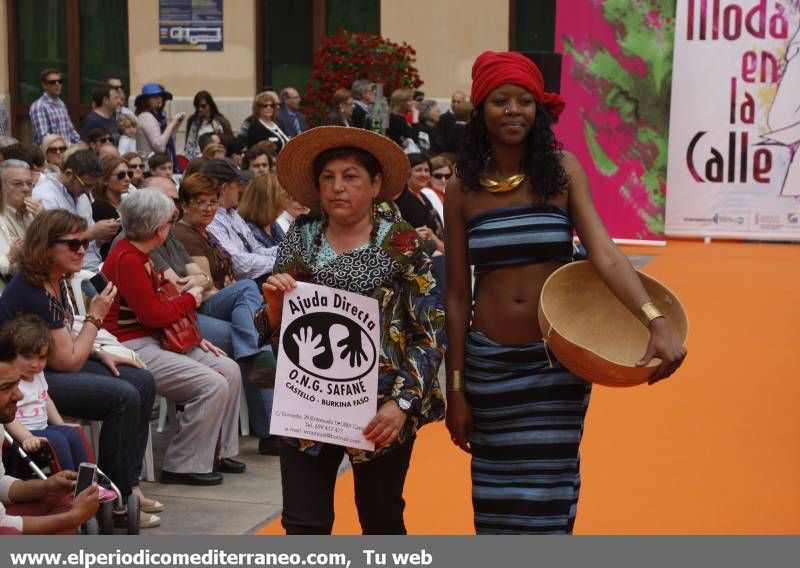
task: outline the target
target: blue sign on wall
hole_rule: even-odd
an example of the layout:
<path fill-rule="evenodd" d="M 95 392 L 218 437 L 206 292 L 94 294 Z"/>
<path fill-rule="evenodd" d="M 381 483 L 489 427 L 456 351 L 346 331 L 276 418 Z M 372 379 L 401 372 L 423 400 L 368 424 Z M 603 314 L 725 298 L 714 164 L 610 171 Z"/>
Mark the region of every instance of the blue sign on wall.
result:
<path fill-rule="evenodd" d="M 161 50 L 216 51 L 223 51 L 223 0 L 159 0 L 159 45 Z"/>

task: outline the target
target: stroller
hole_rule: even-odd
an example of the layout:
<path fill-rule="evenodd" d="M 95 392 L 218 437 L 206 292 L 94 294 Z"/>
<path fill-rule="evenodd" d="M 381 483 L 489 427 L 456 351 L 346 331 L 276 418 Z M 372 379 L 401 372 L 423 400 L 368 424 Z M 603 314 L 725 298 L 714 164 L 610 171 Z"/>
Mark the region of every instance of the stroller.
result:
<path fill-rule="evenodd" d="M 140 531 L 139 521 L 140 509 L 139 497 L 134 494 L 129 495 L 125 503 L 117 486 L 98 468 L 97 471 L 99 484 L 111 490 L 117 495 L 114 500 L 101 501 L 96 517 L 90 520 L 82 526 L 80 532 L 84 534 L 98 534 L 109 535 L 114 534 L 115 516 L 115 504 L 117 509 L 126 511 L 123 519 L 119 514 L 116 515 L 120 521 L 124 521 L 127 527 L 127 535 L 138 535 Z M 12 452 L 16 452 L 19 457 L 31 470 L 35 476 L 42 480 L 46 480 L 47 476 L 23 449 L 21 445 L 5 430 L 4 437 Z M 51 471 L 56 471 L 60 470 L 56 454 L 50 450 L 52 460 Z"/>

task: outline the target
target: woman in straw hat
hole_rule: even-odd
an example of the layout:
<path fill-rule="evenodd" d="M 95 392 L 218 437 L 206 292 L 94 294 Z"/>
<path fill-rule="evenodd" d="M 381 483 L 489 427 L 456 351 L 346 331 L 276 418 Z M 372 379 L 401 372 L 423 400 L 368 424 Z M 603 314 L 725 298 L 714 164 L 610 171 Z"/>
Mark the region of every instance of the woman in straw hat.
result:
<path fill-rule="evenodd" d="M 573 226 L 577 231 L 599 276 L 632 312 L 645 315 L 652 335 L 641 365 L 658 356 L 663 362 L 651 381 L 666 378 L 678 368 L 686 352 L 651 302 L 625 255 L 614 246 L 593 206 L 586 177 L 575 156 L 563 151 L 550 126 L 565 104 L 558 94 L 545 92 L 540 70 L 522 54 L 485 52 L 473 63 L 471 100 L 475 107 L 454 176 L 447 189 L 445 203 L 447 285 L 447 424 L 454 443 L 472 454 L 473 501 L 477 533 L 571 533 L 574 522 L 580 485 L 578 449 L 592 386 L 556 363 L 550 367 L 536 316 L 540 294 L 546 278 L 560 266 L 571 261 Z M 476 279 L 474 300 L 471 292 L 470 265 L 474 266 Z"/>
<path fill-rule="evenodd" d="M 312 213 L 298 217 L 281 243 L 273 274 L 263 286 L 266 304 L 256 315 L 256 324 L 264 339 L 280 330 L 283 294 L 295 287 L 298 279 L 372 297 L 379 301 L 381 325 L 377 413 L 364 430 L 365 437 L 376 444 L 374 452 L 290 438 L 280 448 L 283 491 L 283 525 L 288 534 L 329 534 L 332 530 L 334 485 L 342 457 L 347 452 L 354 468 L 356 503 L 364 534 L 405 534 L 403 487 L 417 428 L 443 416 L 443 398 L 436 376 L 444 348 L 444 315 L 431 271 L 431 264 L 414 229 L 385 207 L 375 205 L 402 189 L 409 175 L 409 163 L 401 148 L 387 138 L 363 129 L 331 126 L 315 128 L 288 141 L 278 158 L 277 172 L 280 183 L 292 197 L 311 209 Z"/>

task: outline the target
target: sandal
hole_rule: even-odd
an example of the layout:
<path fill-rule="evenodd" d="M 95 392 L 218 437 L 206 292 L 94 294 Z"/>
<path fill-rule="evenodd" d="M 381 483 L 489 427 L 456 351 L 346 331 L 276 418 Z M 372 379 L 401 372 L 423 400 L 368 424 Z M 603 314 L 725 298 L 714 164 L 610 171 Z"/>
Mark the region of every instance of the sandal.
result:
<path fill-rule="evenodd" d="M 140 511 L 139 524 L 140 529 L 153 528 L 158 526 L 161 524 L 161 520 L 159 516 L 145 512 L 146 511 Z"/>
<path fill-rule="evenodd" d="M 147 513 L 158 513 L 164 511 L 164 505 L 160 502 L 154 499 L 151 499 L 146 497 L 140 496 L 140 511 Z"/>

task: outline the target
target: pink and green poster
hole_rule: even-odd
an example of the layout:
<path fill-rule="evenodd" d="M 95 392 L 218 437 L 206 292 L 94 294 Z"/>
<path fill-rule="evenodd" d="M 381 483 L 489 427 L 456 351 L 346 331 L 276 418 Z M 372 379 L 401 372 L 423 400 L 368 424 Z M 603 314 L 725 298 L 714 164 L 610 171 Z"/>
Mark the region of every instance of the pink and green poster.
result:
<path fill-rule="evenodd" d="M 577 155 L 589 178 L 596 206 L 613 238 L 663 240 L 670 90 L 674 26 L 675 0 L 559 0 L 557 4 L 556 27 L 556 51 L 563 54 L 561 91 L 568 104 L 555 130 L 565 149 Z"/>

